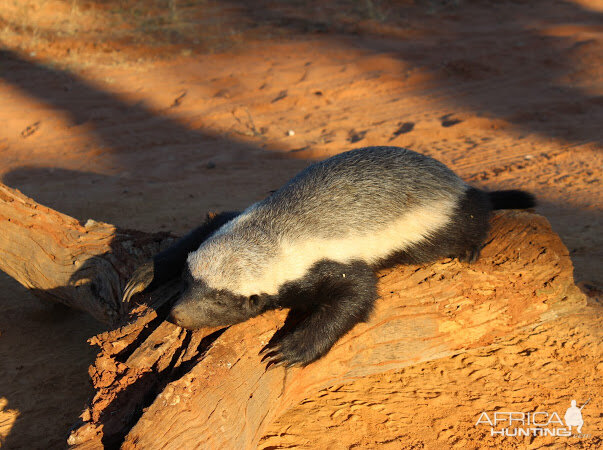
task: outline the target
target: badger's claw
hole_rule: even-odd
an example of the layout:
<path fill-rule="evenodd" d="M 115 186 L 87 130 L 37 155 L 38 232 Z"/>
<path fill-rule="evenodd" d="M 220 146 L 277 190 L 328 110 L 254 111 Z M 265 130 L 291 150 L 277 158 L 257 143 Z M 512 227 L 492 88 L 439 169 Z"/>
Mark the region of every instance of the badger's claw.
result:
<path fill-rule="evenodd" d="M 280 360 L 274 361 L 269 361 L 266 366 L 266 370 L 267 370 L 281 366 L 285 367 L 289 367 L 289 366 L 285 361 L 278 359 Z"/>
<path fill-rule="evenodd" d="M 131 276 L 124 289 L 122 299 L 122 303 L 128 303 L 134 295 L 143 291 L 150 285 L 154 277 L 154 266 L 153 261 L 148 261 L 137 268 Z"/>
<path fill-rule="evenodd" d="M 261 362 L 263 362 L 271 360 L 279 355 L 279 354 L 278 350 L 273 350 L 269 352 L 264 354 L 261 360 Z M 260 352 L 260 356 L 262 353 L 263 352 Z"/>
<path fill-rule="evenodd" d="M 287 365 L 286 360 L 285 362 L 284 357 L 277 349 L 265 354 L 260 362 L 266 362 L 266 370 L 272 367 L 275 367 L 283 365 Z"/>
<path fill-rule="evenodd" d="M 263 355 L 271 349 L 271 345 L 270 343 L 266 345 L 260 350 L 260 351 L 258 355 Z M 262 360 L 263 362 L 263 359 Z"/>
<path fill-rule="evenodd" d="M 299 345 L 298 338 L 294 332 L 283 337 L 276 342 L 269 343 L 258 353 L 263 356 L 260 362 L 267 362 L 266 369 L 278 366 L 290 367 L 297 366 L 304 366 L 316 359 L 303 345 Z"/>
<path fill-rule="evenodd" d="M 268 343 L 259 353 L 259 355 L 263 355 L 261 361 L 262 363 L 266 363 L 266 370 L 275 367 L 281 366 L 288 367 L 295 364 L 287 358 L 278 344 L 272 344 Z"/>
<path fill-rule="evenodd" d="M 458 260 L 461 262 L 465 262 L 466 263 L 471 264 L 475 263 L 478 259 L 480 255 L 481 249 L 481 247 L 477 246 L 468 249 L 458 256 Z"/>

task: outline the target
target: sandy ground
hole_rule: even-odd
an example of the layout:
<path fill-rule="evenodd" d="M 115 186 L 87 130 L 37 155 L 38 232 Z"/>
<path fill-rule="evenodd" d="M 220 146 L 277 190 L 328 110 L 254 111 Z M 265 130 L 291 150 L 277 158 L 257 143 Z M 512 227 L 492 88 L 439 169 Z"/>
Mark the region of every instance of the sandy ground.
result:
<path fill-rule="evenodd" d="M 405 146 L 440 159 L 472 183 L 490 189 L 517 187 L 535 192 L 541 204 L 536 211 L 546 216 L 570 249 L 576 276 L 596 307 L 603 284 L 602 194 L 603 86 L 603 1 L 471 2 L 348 2 L 342 1 L 259 3 L 252 9 L 237 1 L 217 2 L 85 2 L 32 0 L 3 2 L 0 8 L 0 39 L 5 50 L 0 54 L 1 181 L 49 206 L 80 219 L 93 218 L 129 228 L 183 232 L 198 224 L 209 210 L 240 209 L 262 198 L 312 161 L 368 144 Z M 86 370 L 95 353 L 84 341 L 103 327 L 81 314 L 39 301 L 4 275 L 0 282 L 0 444 L 7 448 L 61 448 L 90 391 Z M 547 395 L 571 396 L 576 383 L 589 385 L 578 394 L 600 390 L 600 349 L 594 340 L 580 359 L 570 352 L 534 354 L 540 368 L 547 357 L 557 360 L 570 375 L 541 383 L 512 384 L 529 408 Z M 444 359 L 390 375 L 404 379 L 409 391 L 436 389 L 452 398 L 472 383 L 511 383 L 492 364 L 489 380 L 474 380 L 469 365 Z M 429 394 L 414 411 L 403 394 L 399 406 L 425 429 L 438 420 L 449 429 L 443 435 L 397 429 L 411 446 L 465 445 L 481 438 L 474 430 L 455 426 L 467 411 L 448 402 L 441 418 L 422 415 L 433 403 Z M 574 324 L 587 336 L 599 328 L 596 314 Z M 265 447 L 291 445 L 292 433 L 263 439 Z M 443 371 L 457 383 L 446 393 L 450 383 L 417 374 Z M 487 364 L 488 349 L 467 356 L 472 364 Z M 302 409 L 280 419 L 299 425 L 304 418 Z M 332 431 L 353 433 L 354 421 L 343 421 Z M 562 328 L 554 328 L 560 340 L 582 339 Z M 505 364 L 533 364 L 505 353 Z M 530 336 L 538 347 L 553 345 L 550 340 Z M 306 407 L 327 412 L 327 401 Z M 309 422 L 302 432 L 322 436 Z M 602 405 L 593 399 L 589 418 Z M 543 378 L 554 368 L 537 372 Z"/>

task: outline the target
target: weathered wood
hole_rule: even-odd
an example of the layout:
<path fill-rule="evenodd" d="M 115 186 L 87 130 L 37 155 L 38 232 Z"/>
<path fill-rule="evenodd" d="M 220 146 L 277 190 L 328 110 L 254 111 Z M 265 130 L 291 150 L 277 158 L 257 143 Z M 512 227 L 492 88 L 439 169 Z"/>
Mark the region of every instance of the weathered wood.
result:
<path fill-rule="evenodd" d="M 53 300 L 87 312 L 100 321 L 110 324 L 120 323 L 128 313 L 122 308 L 121 294 L 125 282 L 135 267 L 143 261 L 158 252 L 160 248 L 174 239 L 167 233 L 147 233 L 131 230 L 118 230 L 115 226 L 89 219 L 84 223 L 39 204 L 16 190 L 0 184 L 0 270 L 5 272 L 40 297 Z"/>
<path fill-rule="evenodd" d="M 104 322 L 121 325 L 89 340 L 100 347 L 98 358 L 89 371 L 96 393 L 68 440 L 71 447 L 92 448 L 121 445 L 125 448 L 254 448 L 269 425 L 284 412 L 325 387 L 353 382 L 360 378 L 484 346 L 524 328 L 580 309 L 586 301 L 574 284 L 568 251 L 543 217 L 528 212 L 506 211 L 493 217 L 491 235 L 479 261 L 470 266 L 449 259 L 425 266 L 402 266 L 380 273 L 380 299 L 371 320 L 352 329 L 324 358 L 304 368 L 266 370 L 257 354 L 285 319 L 286 311 L 272 312 L 227 329 L 186 331 L 164 321 L 170 302 L 177 294 L 177 285 L 168 283 L 148 294 L 138 295 L 131 311 L 125 311 L 120 300 L 124 283 L 137 265 L 174 239 L 166 233 L 151 234 L 118 230 L 111 225 L 88 220 L 85 224 L 38 204 L 17 191 L 0 185 L 0 268 L 42 297 L 50 298 L 88 312 Z"/>
<path fill-rule="evenodd" d="M 222 331 L 202 330 L 193 333 L 180 330 L 159 317 L 125 334 L 136 334 L 136 343 L 118 353 L 108 344 L 125 340 L 123 329 L 96 339 L 103 350 L 91 372 L 98 394 L 83 416 L 83 424 L 72 433 L 69 442 L 74 447 L 96 444 L 113 445 L 123 442 L 123 448 L 254 448 L 269 425 L 284 412 L 325 387 L 350 383 L 359 378 L 462 352 L 466 349 L 487 345 L 499 338 L 513 334 L 525 327 L 580 309 L 586 301 L 574 284 L 568 251 L 543 217 L 527 212 L 502 212 L 493 217 L 491 236 L 478 262 L 470 266 L 449 259 L 431 265 L 398 267 L 380 273 L 380 299 L 369 323 L 358 325 L 336 345 L 326 357 L 302 369 L 275 368 L 266 371 L 257 354 L 285 319 L 286 311 L 272 312 Z"/>

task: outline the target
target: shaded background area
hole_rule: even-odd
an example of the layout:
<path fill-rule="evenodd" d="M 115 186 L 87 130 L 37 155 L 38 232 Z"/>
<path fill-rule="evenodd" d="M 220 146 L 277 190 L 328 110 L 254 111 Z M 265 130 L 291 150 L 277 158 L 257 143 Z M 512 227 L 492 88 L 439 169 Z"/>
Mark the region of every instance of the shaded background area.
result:
<path fill-rule="evenodd" d="M 601 142 L 603 138 L 602 1 L 300 1 L 270 2 L 145 0 L 86 1 L 28 0 L 4 2 L 0 8 L 0 98 L 2 181 L 46 205 L 81 219 L 92 218 L 129 228 L 183 232 L 200 223 L 208 210 L 236 210 L 260 199 L 314 159 L 320 159 L 351 148 L 383 144 L 405 146 L 440 159 L 472 183 L 489 189 L 517 187 L 533 191 L 542 202 L 537 210 L 546 216 L 569 248 L 576 268 L 576 277 L 593 296 L 603 283 L 600 266 L 603 261 L 601 214 Z M 84 341 L 100 327 L 77 313 L 47 306 L 4 277 L 0 303 L 5 314 L 0 323 L 0 440 L 7 448 L 60 446 L 88 394 L 86 368 L 95 353 Z M 48 334 L 56 339 L 40 342 Z M 49 414 L 56 407 L 62 414 Z"/>

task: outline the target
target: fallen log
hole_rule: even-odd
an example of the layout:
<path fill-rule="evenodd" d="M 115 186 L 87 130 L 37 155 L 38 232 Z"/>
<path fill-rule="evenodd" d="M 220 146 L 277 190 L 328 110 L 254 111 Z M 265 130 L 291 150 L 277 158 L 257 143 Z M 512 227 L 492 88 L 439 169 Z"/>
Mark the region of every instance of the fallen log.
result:
<path fill-rule="evenodd" d="M 186 331 L 164 321 L 171 300 L 177 295 L 177 287 L 167 282 L 151 292 L 137 295 L 132 311 L 125 311 L 118 299 L 127 278 L 138 264 L 175 239 L 169 235 L 117 230 L 111 225 L 88 221 L 86 225 L 41 205 L 13 190 L 0 185 L 0 249 L 5 256 L 0 268 L 39 294 L 86 311 L 112 325 L 112 329 L 89 340 L 101 350 L 89 371 L 96 393 L 67 440 L 71 448 L 117 447 L 127 448 L 192 447 L 229 448 L 254 448 L 270 425 L 286 411 L 325 387 L 345 384 L 364 377 L 481 347 L 529 327 L 581 309 L 586 300 L 574 284 L 568 251 L 543 217 L 529 212 L 507 211 L 494 215 L 490 237 L 479 260 L 470 266 L 450 259 L 423 266 L 400 266 L 380 273 L 380 298 L 369 322 L 357 326 L 335 345 L 326 357 L 302 369 L 277 367 L 267 370 L 257 354 L 286 319 L 286 311 L 275 311 L 226 329 Z"/>
<path fill-rule="evenodd" d="M 72 434 L 69 443 L 74 446 L 101 442 L 105 445 L 122 444 L 122 448 L 254 448 L 271 422 L 309 396 L 329 386 L 349 383 L 358 378 L 396 369 L 487 345 L 499 338 L 515 333 L 523 328 L 576 310 L 584 305 L 584 297 L 573 283 L 572 267 L 567 250 L 543 217 L 528 212 L 502 212 L 493 217 L 491 236 L 478 262 L 470 266 L 449 259 L 429 265 L 399 267 L 380 273 L 380 299 L 370 322 L 357 326 L 336 345 L 326 357 L 302 369 L 277 368 L 266 371 L 257 354 L 286 319 L 286 311 L 272 312 L 244 323 L 210 334 L 211 329 L 188 333 L 162 321 L 145 342 L 147 349 L 162 349 L 151 354 L 146 350 L 144 364 L 136 353 L 117 355 L 106 349 L 91 372 L 94 380 L 109 379 L 83 416 L 84 424 Z M 136 408 L 127 416 L 122 403 L 106 403 L 112 395 L 130 400 L 135 397 Z M 116 339 L 109 333 L 94 342 L 104 348 Z M 147 384 L 149 376 L 155 376 L 151 387 Z"/>
<path fill-rule="evenodd" d="M 82 222 L 37 203 L 17 190 L 0 184 L 0 269 L 29 289 L 37 296 L 59 302 L 71 307 L 87 312 L 100 321 L 112 326 L 121 323 L 127 315 L 121 303 L 121 294 L 128 277 L 137 266 L 176 239 L 168 233 L 145 233 L 133 230 L 118 230 L 115 226 L 90 219 Z"/>

